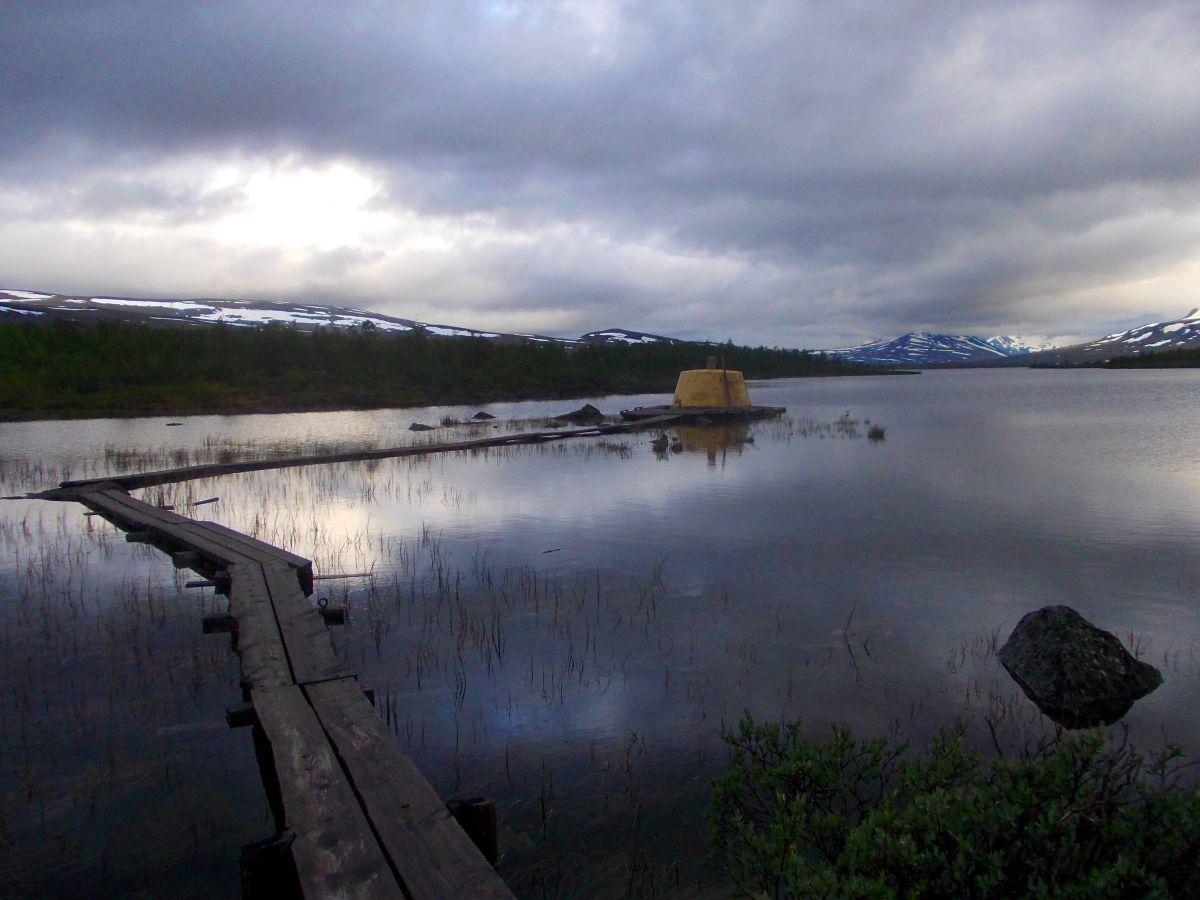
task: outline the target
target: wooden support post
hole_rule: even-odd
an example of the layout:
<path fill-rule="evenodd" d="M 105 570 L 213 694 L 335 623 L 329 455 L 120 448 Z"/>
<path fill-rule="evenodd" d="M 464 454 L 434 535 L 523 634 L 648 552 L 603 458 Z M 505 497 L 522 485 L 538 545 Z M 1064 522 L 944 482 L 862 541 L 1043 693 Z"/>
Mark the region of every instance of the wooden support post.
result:
<path fill-rule="evenodd" d="M 300 897 L 302 892 L 291 856 L 291 846 L 295 835 L 286 830 L 275 837 L 244 846 L 241 851 L 240 864 L 243 900 L 257 900 L 261 898 Z"/>
<path fill-rule="evenodd" d="M 251 726 L 257 724 L 257 715 L 253 704 L 249 702 L 245 702 L 226 708 L 226 719 L 230 728 L 237 728 Z"/>
<path fill-rule="evenodd" d="M 327 626 L 334 625 L 344 625 L 346 620 L 346 611 L 345 607 L 324 607 L 319 609 L 319 612 Z"/>
<path fill-rule="evenodd" d="M 493 867 L 498 863 L 498 852 L 497 822 L 494 801 L 489 798 L 477 797 L 447 802 L 447 808 L 463 830 L 470 838 Z"/>
<path fill-rule="evenodd" d="M 183 550 L 172 554 L 172 562 L 176 569 L 187 568 L 193 568 L 201 563 L 202 559 L 201 555 L 195 551 L 189 550 Z"/>
<path fill-rule="evenodd" d="M 231 615 L 225 614 L 205 616 L 202 621 L 203 634 L 228 633 L 236 632 L 238 626 L 236 618 Z"/>

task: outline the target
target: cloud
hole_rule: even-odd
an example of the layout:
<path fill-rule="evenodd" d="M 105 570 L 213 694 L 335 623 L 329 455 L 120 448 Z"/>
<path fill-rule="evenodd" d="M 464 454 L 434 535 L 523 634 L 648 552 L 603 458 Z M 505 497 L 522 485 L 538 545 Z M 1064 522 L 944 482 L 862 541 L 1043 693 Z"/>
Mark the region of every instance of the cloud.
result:
<path fill-rule="evenodd" d="M 1178 313 L 1196 305 L 1194 272 L 1200 256 L 1200 175 L 1194 149 L 1200 141 L 1200 14 L 1189 4 L 1018 2 L 985 5 L 822 3 L 445 3 L 415 7 L 385 3 L 164 3 L 142 5 L 112 2 L 7 3 L 0 13 L 0 103 L 10 112 L 0 136 L 0 270 L 16 284 L 58 290 L 321 299 L 479 327 L 571 332 L 618 325 L 673 334 L 801 346 L 837 345 L 919 329 L 1075 335 Z"/>

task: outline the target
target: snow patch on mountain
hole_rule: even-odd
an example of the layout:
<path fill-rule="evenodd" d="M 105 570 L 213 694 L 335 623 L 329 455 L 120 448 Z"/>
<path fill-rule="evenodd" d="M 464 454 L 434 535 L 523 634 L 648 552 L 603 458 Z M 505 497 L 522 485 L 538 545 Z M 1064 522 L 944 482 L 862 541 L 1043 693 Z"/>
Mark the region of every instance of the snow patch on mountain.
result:
<path fill-rule="evenodd" d="M 1180 319 L 1146 324 L 1128 330 L 1107 335 L 1097 340 L 1066 349 L 1090 359 L 1115 357 L 1125 355 L 1136 355 L 1150 348 L 1160 352 L 1165 349 L 1173 349 L 1186 346 L 1191 347 L 1200 344 L 1200 308 L 1192 310 Z"/>
<path fill-rule="evenodd" d="M 654 334 L 628 330 L 623 328 L 611 328 L 606 330 L 587 332 L 578 339 L 583 342 L 596 343 L 650 344 L 655 343 L 684 343 L 678 339 Z"/>
<path fill-rule="evenodd" d="M 492 339 L 511 338 L 540 342 L 579 343 L 571 340 L 532 334 L 508 334 L 435 323 L 428 323 L 345 307 L 263 301 L 192 299 L 180 300 L 46 294 L 22 290 L 0 289 L 0 312 L 51 318 L 90 318 L 101 316 L 129 321 L 146 321 L 201 325 L 214 324 L 248 327 L 275 324 L 307 329 L 332 327 L 341 328 L 365 328 L 396 333 L 417 331 L 440 337 L 472 337 Z"/>
<path fill-rule="evenodd" d="M 1002 335 L 985 338 L 986 343 L 994 347 L 1007 355 L 1018 355 L 1051 349 L 1053 345 L 1045 342 L 1037 343 L 1032 343 L 1023 338 L 1014 336 Z"/>
<path fill-rule="evenodd" d="M 823 351 L 853 361 L 886 366 L 908 365 L 915 366 L 961 363 L 1000 359 L 1027 352 L 1028 343 L 1019 338 L 1003 335 L 986 339 L 975 336 L 938 334 L 926 332 L 913 332 L 891 340 L 881 340 L 853 347 L 832 349 Z"/>

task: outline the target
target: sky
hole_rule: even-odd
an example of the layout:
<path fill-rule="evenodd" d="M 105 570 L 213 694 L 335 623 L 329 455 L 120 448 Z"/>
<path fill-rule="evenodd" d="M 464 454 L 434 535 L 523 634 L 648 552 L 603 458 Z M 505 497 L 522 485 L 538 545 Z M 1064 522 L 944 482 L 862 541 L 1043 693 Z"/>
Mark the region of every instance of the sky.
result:
<path fill-rule="evenodd" d="M 609 327 L 766 346 L 838 347 L 919 330 L 1070 342 L 1182 315 L 1200 304 L 1200 3 L 1108 2 L 575 2 L 307 0 L 231 2 L 5 0 L 0 13 L 0 287 L 75 294 L 280 300 L 340 304 L 431 322 L 568 336 Z"/>

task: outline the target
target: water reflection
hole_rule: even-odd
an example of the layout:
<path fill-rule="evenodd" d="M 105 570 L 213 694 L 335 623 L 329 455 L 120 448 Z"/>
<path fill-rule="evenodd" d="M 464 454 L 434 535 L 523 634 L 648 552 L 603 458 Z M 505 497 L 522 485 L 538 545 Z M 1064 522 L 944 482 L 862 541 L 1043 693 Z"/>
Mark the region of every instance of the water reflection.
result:
<path fill-rule="evenodd" d="M 996 643 L 1030 607 L 1067 602 L 1160 665 L 1168 681 L 1124 717 L 1133 740 L 1200 748 L 1200 727 L 1189 713 L 1200 674 L 1196 652 L 1200 427 L 1193 374 L 961 372 L 902 378 L 820 379 L 752 385 L 756 402 L 789 407 L 790 418 L 709 431 L 671 430 L 682 451 L 657 459 L 648 435 L 230 476 L 155 488 L 146 497 L 250 533 L 314 559 L 318 573 L 372 572 L 373 578 L 322 583 L 322 594 L 351 605 L 350 623 L 334 637 L 347 659 L 376 690 L 387 724 L 443 794 L 488 794 L 497 800 L 504 829 L 504 875 L 521 893 L 595 894 L 595 885 L 714 887 L 700 868 L 706 783 L 725 758 L 719 730 L 749 708 L 759 716 L 801 716 L 814 735 L 843 720 L 863 734 L 899 734 L 919 742 L 957 717 L 968 718 L 977 745 L 1024 746 L 1053 728 L 996 662 Z M 70 508 L 11 502 L 0 507 L 4 609 L 4 810 L 11 846 L 29 851 L 24 884 L 58 884 L 45 854 L 65 819 L 41 818 L 40 805 L 65 802 L 50 760 L 76 771 L 104 764 L 111 733 L 116 772 L 143 747 L 152 775 L 134 794 L 148 810 L 200 808 L 199 834 L 237 823 L 220 848 L 201 838 L 209 862 L 232 844 L 266 836 L 252 755 L 232 733 L 205 729 L 237 695 L 237 671 L 223 638 L 199 635 L 199 614 L 220 604 L 179 590 L 169 564 Z M 403 443 L 409 422 L 471 417 L 469 407 L 302 416 L 196 417 L 169 429 L 162 422 L 26 423 L 0 433 L 3 494 L 42 488 L 67 469 L 76 475 L 137 463 L 139 449 L 164 459 L 266 445 L 305 449 L 337 441 Z M 82 828 L 63 832 L 82 860 L 78 877 L 99 880 L 105 852 L 129 869 L 150 846 L 165 859 L 190 858 L 175 840 L 120 849 Z M 132 814 L 118 779 L 95 800 L 106 827 Z M 554 403 L 488 407 L 498 415 L 536 419 L 562 410 Z M 655 399 L 592 398 L 606 412 Z M 867 420 L 887 427 L 885 443 L 865 440 Z M 440 428 L 437 439 L 472 434 L 484 425 Z M 209 777 L 218 760 L 247 778 Z"/>
<path fill-rule="evenodd" d="M 716 424 L 705 426 L 679 426 L 675 431 L 684 452 L 705 453 L 709 466 L 716 466 L 719 460 L 723 466 L 729 452 L 739 453 L 752 441 L 749 423 L 742 422 L 727 424 Z"/>

